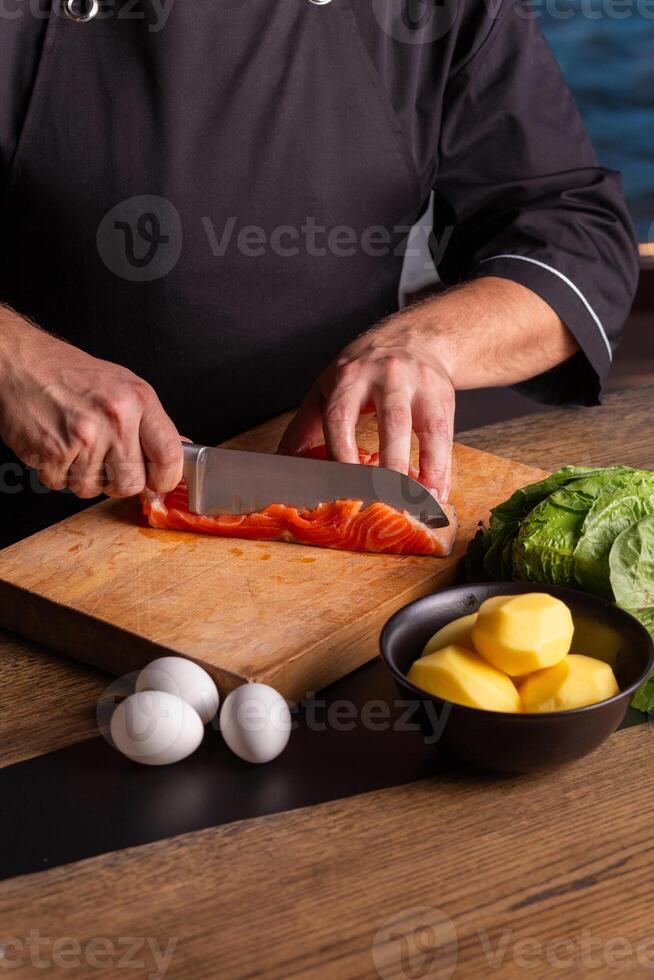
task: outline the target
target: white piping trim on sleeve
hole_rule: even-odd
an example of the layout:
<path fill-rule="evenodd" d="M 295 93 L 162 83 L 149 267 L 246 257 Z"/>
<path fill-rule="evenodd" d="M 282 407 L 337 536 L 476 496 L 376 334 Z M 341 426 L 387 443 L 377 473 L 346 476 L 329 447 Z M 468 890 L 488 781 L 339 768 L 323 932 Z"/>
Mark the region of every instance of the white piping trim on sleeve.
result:
<path fill-rule="evenodd" d="M 612 349 L 605 330 L 599 318 L 584 295 L 579 289 L 571 280 L 558 270 L 539 260 L 526 256 L 510 254 L 501 254 L 486 258 L 480 261 L 479 265 L 498 259 L 514 259 L 530 263 L 538 266 L 550 272 L 558 277 L 570 287 L 582 302 L 600 331 L 600 334 L 606 346 L 610 362 L 613 358 Z"/>

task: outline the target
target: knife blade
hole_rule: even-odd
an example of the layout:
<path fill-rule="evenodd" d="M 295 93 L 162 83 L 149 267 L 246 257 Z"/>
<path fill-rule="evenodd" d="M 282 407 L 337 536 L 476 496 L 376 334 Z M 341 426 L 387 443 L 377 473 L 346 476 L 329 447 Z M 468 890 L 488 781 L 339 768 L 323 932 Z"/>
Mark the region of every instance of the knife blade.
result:
<path fill-rule="evenodd" d="M 313 509 L 321 503 L 347 499 L 362 500 L 364 506 L 380 501 L 400 511 L 405 511 L 431 528 L 446 527 L 449 521 L 439 502 L 430 491 L 408 476 L 386 468 L 236 450 L 207 447 L 184 443 L 184 476 L 188 485 L 190 512 L 208 516 L 252 513 L 274 503 L 283 504 L 301 509 Z"/>

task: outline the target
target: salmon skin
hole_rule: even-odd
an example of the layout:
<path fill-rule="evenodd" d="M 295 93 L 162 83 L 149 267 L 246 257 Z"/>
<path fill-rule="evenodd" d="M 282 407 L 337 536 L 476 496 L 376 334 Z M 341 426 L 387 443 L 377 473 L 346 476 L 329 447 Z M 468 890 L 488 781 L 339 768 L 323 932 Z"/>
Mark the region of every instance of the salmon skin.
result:
<path fill-rule="evenodd" d="M 153 528 L 181 530 L 219 536 L 256 540 L 282 541 L 334 549 L 363 552 L 446 557 L 452 550 L 457 529 L 456 516 L 450 504 L 444 507 L 450 522 L 448 528 L 430 529 L 418 520 L 381 502 L 377 502 L 364 507 L 360 500 L 342 500 L 323 503 L 311 510 L 302 510 L 282 504 L 273 504 L 260 511 L 245 515 L 202 516 L 189 511 L 187 487 L 183 480 L 176 489 L 164 495 L 146 491 L 142 496 L 144 514 Z M 359 449 L 360 462 L 365 465 L 378 465 L 378 453 L 371 454 Z M 312 449 L 306 455 L 315 458 L 327 458 L 324 445 Z"/>

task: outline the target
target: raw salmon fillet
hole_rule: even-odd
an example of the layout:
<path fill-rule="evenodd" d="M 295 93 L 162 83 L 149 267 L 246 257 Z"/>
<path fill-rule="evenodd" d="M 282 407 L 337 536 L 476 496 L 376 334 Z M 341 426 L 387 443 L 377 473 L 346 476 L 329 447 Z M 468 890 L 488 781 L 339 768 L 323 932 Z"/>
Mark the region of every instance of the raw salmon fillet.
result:
<path fill-rule="evenodd" d="M 176 489 L 164 496 L 147 490 L 143 496 L 143 509 L 151 527 L 181 530 L 220 536 L 258 540 L 276 540 L 335 549 L 377 553 L 406 554 L 446 557 L 453 548 L 457 525 L 453 507 L 445 505 L 451 525 L 444 529 L 430 529 L 408 514 L 378 502 L 364 507 L 360 500 L 344 500 L 323 503 L 311 510 L 301 510 L 281 504 L 273 504 L 260 511 L 246 515 L 224 515 L 209 517 L 194 514 L 189 511 L 186 485 L 183 480 Z M 378 465 L 378 455 L 359 450 L 361 464 Z M 326 458 L 325 447 L 317 447 L 306 454 L 316 458 Z"/>

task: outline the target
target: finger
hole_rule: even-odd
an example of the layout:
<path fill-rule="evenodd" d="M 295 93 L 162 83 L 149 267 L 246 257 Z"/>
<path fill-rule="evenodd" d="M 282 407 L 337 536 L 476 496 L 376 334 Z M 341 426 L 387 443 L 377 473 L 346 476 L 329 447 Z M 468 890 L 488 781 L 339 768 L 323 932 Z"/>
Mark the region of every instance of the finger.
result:
<path fill-rule="evenodd" d="M 75 495 L 83 499 L 92 499 L 104 493 L 106 483 L 104 463 L 109 447 L 104 438 L 98 438 L 93 444 L 83 447 L 69 469 L 68 480 L 68 486 Z"/>
<path fill-rule="evenodd" d="M 323 433 L 321 398 L 318 388 L 314 387 L 304 399 L 296 414 L 287 427 L 280 442 L 277 452 L 283 455 L 301 455 L 314 445 L 322 441 Z"/>
<path fill-rule="evenodd" d="M 349 386 L 336 389 L 328 398 L 323 409 L 323 429 L 329 458 L 338 462 L 359 463 L 359 456 L 356 440 L 356 426 L 360 416 L 361 408 L 366 398 L 365 388 Z"/>
<path fill-rule="evenodd" d="M 443 501 L 448 501 L 451 493 L 452 485 L 453 449 L 454 434 L 455 408 L 454 393 L 450 402 L 449 400 L 443 405 L 443 409 L 447 422 L 447 448 L 445 478 L 442 491 L 442 497 Z"/>
<path fill-rule="evenodd" d="M 105 468 L 107 480 L 104 492 L 109 496 L 115 498 L 123 498 L 137 495 L 144 490 L 146 482 L 146 474 L 145 463 L 139 437 L 139 429 L 133 425 L 121 442 L 114 443 L 107 454 L 105 461 Z"/>
<path fill-rule="evenodd" d="M 175 426 L 163 409 L 157 397 L 153 395 L 151 401 L 147 404 L 141 417 L 139 433 L 141 447 L 146 463 L 146 480 L 148 488 L 159 493 L 167 493 L 179 486 L 183 473 L 183 452 L 181 439 Z"/>
<path fill-rule="evenodd" d="M 408 396 L 400 391 L 382 390 L 376 399 L 377 419 L 379 431 L 380 465 L 407 474 L 410 463 L 412 423 L 411 405 Z"/>
<path fill-rule="evenodd" d="M 60 491 L 66 488 L 68 484 L 70 469 L 75 457 L 72 455 L 67 458 L 55 461 L 49 460 L 36 468 L 39 480 L 42 485 L 54 491 Z"/>
<path fill-rule="evenodd" d="M 28 467 L 36 471 L 41 484 L 49 489 L 59 491 L 65 489 L 68 483 L 69 470 L 79 451 L 78 445 L 69 443 L 54 433 L 49 445 L 40 454 L 30 453 L 16 453 Z"/>
<path fill-rule="evenodd" d="M 448 500 L 451 486 L 451 468 L 454 416 L 453 407 L 436 399 L 430 399 L 423 396 L 416 399 L 413 406 L 413 424 L 419 443 L 419 482 L 436 493 L 440 500 Z"/>
<path fill-rule="evenodd" d="M 450 442 L 445 479 L 441 498 L 443 502 L 447 502 L 451 496 L 452 488 L 453 456 L 453 438 Z"/>
<path fill-rule="evenodd" d="M 53 491 L 61 491 L 68 485 L 68 475 L 70 467 L 69 464 L 64 467 L 60 466 L 45 466 L 37 471 L 39 482 L 44 486 Z"/>

